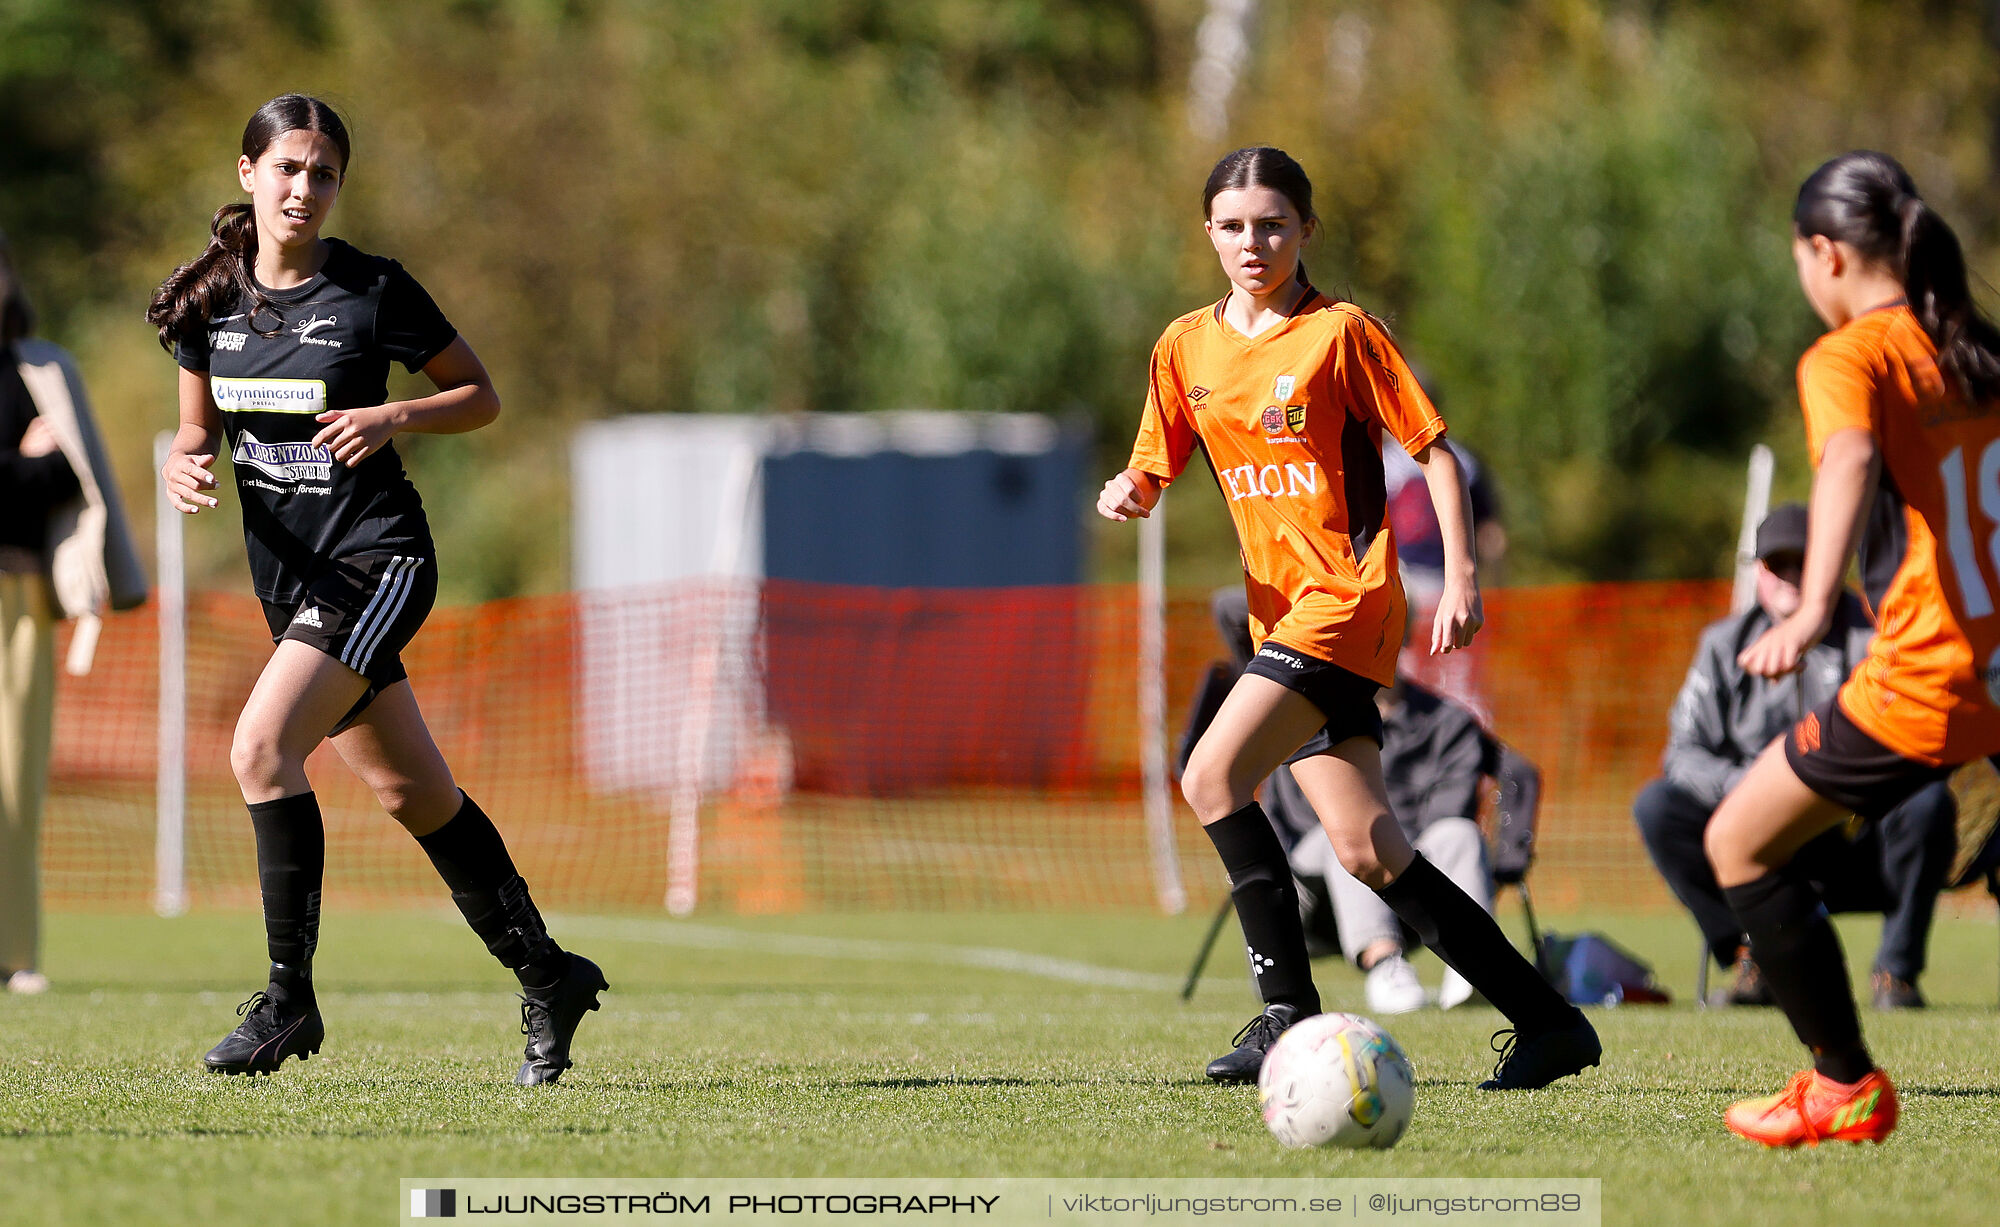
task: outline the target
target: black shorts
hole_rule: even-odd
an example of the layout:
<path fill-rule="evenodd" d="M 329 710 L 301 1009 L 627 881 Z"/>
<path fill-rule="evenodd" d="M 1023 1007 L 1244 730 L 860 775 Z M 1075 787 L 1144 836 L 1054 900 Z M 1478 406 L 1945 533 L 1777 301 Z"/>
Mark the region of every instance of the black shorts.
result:
<path fill-rule="evenodd" d="M 1947 766 L 1932 767 L 1904 757 L 1884 746 L 1855 725 L 1840 707 L 1837 695 L 1795 725 L 1784 741 L 1785 758 L 1798 778 L 1817 795 L 1866 819 L 1879 819 L 1921 788 L 1951 775 L 1954 768 Z"/>
<path fill-rule="evenodd" d="M 433 558 L 375 553 L 334 561 L 307 582 L 305 595 L 295 607 L 263 602 L 264 611 L 274 642 L 294 639 L 339 660 L 371 683 L 363 696 L 328 735 L 343 731 L 386 688 L 408 677 L 399 655 L 426 619 L 436 598 L 436 566 Z"/>
<path fill-rule="evenodd" d="M 1268 678 L 1308 699 L 1327 717 L 1326 725 L 1285 762 L 1292 763 L 1322 753 L 1351 738 L 1366 737 L 1380 746 L 1383 741 L 1383 723 L 1374 699 L 1381 685 L 1332 663 L 1306 655 L 1284 645 L 1266 643 L 1246 666 L 1245 673 Z"/>

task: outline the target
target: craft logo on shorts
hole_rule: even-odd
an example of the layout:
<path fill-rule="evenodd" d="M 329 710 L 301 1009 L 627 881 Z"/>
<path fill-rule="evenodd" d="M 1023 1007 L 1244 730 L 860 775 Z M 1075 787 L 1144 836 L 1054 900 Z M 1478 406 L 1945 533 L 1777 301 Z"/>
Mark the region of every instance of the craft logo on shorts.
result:
<path fill-rule="evenodd" d="M 1273 405 L 1264 408 L 1261 417 L 1262 428 L 1267 435 L 1276 436 L 1283 431 L 1285 424 L 1285 413 L 1279 406 Z"/>
<path fill-rule="evenodd" d="M 1295 671 L 1302 670 L 1306 667 L 1306 662 L 1298 656 L 1281 650 L 1267 644 L 1261 648 L 1257 655 L 1261 658 L 1279 663 Z"/>
<path fill-rule="evenodd" d="M 322 483 L 330 482 L 332 465 L 330 449 L 307 442 L 265 443 L 245 430 L 240 436 L 233 458 L 235 464 L 248 467 L 275 480 L 289 484 Z"/>

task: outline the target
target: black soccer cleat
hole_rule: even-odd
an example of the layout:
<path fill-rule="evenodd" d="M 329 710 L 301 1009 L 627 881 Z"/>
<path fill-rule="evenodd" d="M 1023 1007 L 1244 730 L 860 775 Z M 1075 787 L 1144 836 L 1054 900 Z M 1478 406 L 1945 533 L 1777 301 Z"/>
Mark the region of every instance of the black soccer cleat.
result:
<path fill-rule="evenodd" d="M 1266 1053 L 1281 1034 L 1301 1018 L 1298 1008 L 1291 1005 L 1273 1003 L 1241 1029 L 1231 1042 L 1235 1045 L 1232 1051 L 1211 1061 L 1206 1067 L 1207 1077 L 1219 1083 L 1238 1083 L 1253 1082 L 1258 1079 Z"/>
<path fill-rule="evenodd" d="M 1492 1078 L 1479 1084 L 1479 1089 L 1490 1091 L 1537 1089 L 1598 1064 L 1602 1054 L 1601 1042 L 1593 1026 L 1579 1013 L 1574 1024 L 1559 1029 L 1527 1035 L 1511 1030 L 1496 1032 L 1492 1038 L 1492 1048 L 1501 1055 L 1495 1065 Z"/>
<path fill-rule="evenodd" d="M 202 1058 L 209 1071 L 225 1074 L 269 1074 L 275 1072 L 287 1057 L 297 1056 L 302 1062 L 319 1051 L 325 1035 L 323 1021 L 315 1003 L 301 1010 L 260 990 L 239 1006 L 237 1012 L 245 1020 Z"/>
<path fill-rule="evenodd" d="M 569 1055 L 571 1040 L 584 1013 L 599 1009 L 598 993 L 610 988 L 597 964 L 571 952 L 569 965 L 561 979 L 551 987 L 522 993 L 522 1033 L 528 1036 L 523 1064 L 514 1081 L 521 1086 L 552 1084 L 574 1064 Z"/>

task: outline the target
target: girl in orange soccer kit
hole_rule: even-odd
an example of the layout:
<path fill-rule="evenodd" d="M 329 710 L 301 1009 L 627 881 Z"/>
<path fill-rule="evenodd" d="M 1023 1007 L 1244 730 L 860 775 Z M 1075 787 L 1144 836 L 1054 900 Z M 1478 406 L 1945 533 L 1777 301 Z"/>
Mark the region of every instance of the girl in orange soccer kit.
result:
<path fill-rule="evenodd" d="M 1798 848 L 1851 813 L 1873 820 L 1957 765 L 2000 749 L 2000 412 L 2000 332 L 1973 306 L 1959 242 L 1894 159 L 1861 151 L 1830 160 L 1804 181 L 1795 209 L 1794 256 L 1802 289 L 1830 329 L 1799 362 L 1798 383 L 1816 475 L 1799 610 L 1746 649 L 1740 661 L 1749 672 L 1774 677 L 1791 671 L 1826 632 L 1845 569 L 1859 538 L 1862 578 L 1879 626 L 1867 657 L 1831 701 L 1764 752 L 1711 819 L 1706 841 L 1710 858 L 1775 996 L 1814 1060 L 1779 1094 L 1734 1105 L 1724 1119 L 1737 1133 L 1770 1146 L 1884 1139 L 1897 1123 L 1897 1093 L 1863 1045 L 1843 954 L 1818 895 L 1789 864 Z"/>
<path fill-rule="evenodd" d="M 1406 615 L 1386 509 L 1381 447 L 1385 430 L 1422 465 L 1444 533 L 1448 579 L 1429 638 L 1434 654 L 1467 646 L 1483 620 L 1469 539 L 1470 512 L 1464 484 L 1450 449 L 1432 446 L 1446 430 L 1379 321 L 1312 288 L 1299 256 L 1316 225 L 1309 180 L 1296 162 L 1279 150 L 1260 147 L 1235 151 L 1216 164 L 1203 193 L 1205 226 L 1232 288 L 1227 297 L 1171 323 L 1154 349 L 1150 389 L 1130 467 L 1106 483 L 1097 509 L 1113 521 L 1145 516 L 1201 446 L 1234 518 L 1243 553 L 1253 637 L 1261 647 L 1192 752 L 1182 786 L 1225 866 L 1265 1009 L 1206 1070 L 1217 1081 L 1254 1081 L 1270 1044 L 1292 1023 L 1319 1012 L 1289 862 L 1253 791 L 1279 764 L 1288 762 L 1343 863 L 1513 1022 L 1516 1033 L 1484 1089 L 1536 1088 L 1597 1063 L 1601 1050 L 1593 1028 L 1512 948 L 1488 913 L 1412 849 L 1388 810 L 1380 764 L 1382 729 L 1374 692 L 1393 681 Z"/>

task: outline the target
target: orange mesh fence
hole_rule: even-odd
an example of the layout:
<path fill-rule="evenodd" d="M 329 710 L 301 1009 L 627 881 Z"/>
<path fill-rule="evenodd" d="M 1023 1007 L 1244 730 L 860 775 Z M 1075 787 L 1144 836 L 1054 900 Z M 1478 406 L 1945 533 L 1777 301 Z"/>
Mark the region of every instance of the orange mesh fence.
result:
<path fill-rule="evenodd" d="M 461 784 L 495 816 L 540 900 L 553 909 L 659 908 L 670 880 L 673 814 L 698 815 L 694 876 L 701 909 L 751 912 L 867 908 L 1147 908 L 1157 905 L 1140 801 L 1136 592 L 1120 586 L 979 591 L 870 589 L 719 581 L 438 609 L 405 655 L 421 705 Z M 1632 830 L 1629 800 L 1657 768 L 1669 707 L 1704 623 L 1724 613 L 1725 584 L 1679 583 L 1508 589 L 1488 593 L 1489 628 L 1471 654 L 1411 667 L 1489 712 L 1495 731 L 1545 772 L 1539 860 L 1531 881 L 1545 906 L 1657 907 L 1669 903 Z M 52 904 L 75 907 L 143 906 L 153 891 L 158 627 L 145 609 L 109 621 L 90 677 L 61 679 L 52 793 L 45 822 L 44 881 Z M 251 835 L 227 767 L 233 721 L 270 649 L 258 606 L 245 597 L 198 593 L 189 603 L 186 888 L 193 906 L 251 906 L 257 888 Z M 308 766 L 328 820 L 327 897 L 342 904 L 440 901 L 446 897 L 423 855 L 324 746 Z M 1177 592 L 1169 602 L 1167 682 L 1174 737 L 1205 663 L 1223 655 L 1204 593 Z M 1176 799 L 1182 874 L 1195 907 L 1220 898 L 1221 872 L 1192 818 Z"/>

